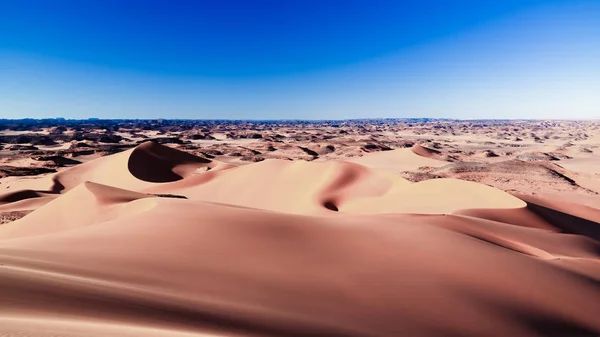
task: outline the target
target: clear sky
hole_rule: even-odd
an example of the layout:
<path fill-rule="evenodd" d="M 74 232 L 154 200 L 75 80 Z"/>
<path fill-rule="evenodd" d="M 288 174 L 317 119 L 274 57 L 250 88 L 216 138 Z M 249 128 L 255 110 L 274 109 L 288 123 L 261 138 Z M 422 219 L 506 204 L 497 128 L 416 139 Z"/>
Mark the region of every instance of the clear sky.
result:
<path fill-rule="evenodd" d="M 491 118 L 600 118 L 600 0 L 577 1 L 499 0 L 415 0 L 411 1 L 349 0 L 160 1 L 148 0 L 0 0 L 0 118 L 49 117 L 81 118 L 306 119 L 331 119 L 397 117 Z"/>

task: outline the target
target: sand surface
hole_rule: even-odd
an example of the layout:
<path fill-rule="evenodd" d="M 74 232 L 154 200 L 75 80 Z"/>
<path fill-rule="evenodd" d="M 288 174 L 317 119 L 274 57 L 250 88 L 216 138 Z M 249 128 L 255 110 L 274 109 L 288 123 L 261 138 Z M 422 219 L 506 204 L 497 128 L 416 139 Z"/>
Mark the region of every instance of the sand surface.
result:
<path fill-rule="evenodd" d="M 119 137 L 129 137 L 107 146 L 93 140 L 73 141 L 69 152 L 31 154 L 30 150 L 3 150 L 0 157 L 7 167 L 0 188 L 0 336 L 533 336 L 600 336 L 600 229 L 598 149 L 600 138 L 596 124 L 507 123 L 478 128 L 475 123 L 400 124 L 289 126 L 207 126 L 201 132 L 207 143 L 179 143 L 173 139 L 187 138 L 190 130 L 152 131 L 119 130 Z M 5 142 L 30 133 L 1 131 Z M 158 136 L 163 140 L 137 142 L 130 139 Z M 56 129 L 47 126 L 36 133 L 49 135 Z M 50 166 L 55 172 L 31 171 Z M 91 134 L 102 133 L 97 126 Z"/>

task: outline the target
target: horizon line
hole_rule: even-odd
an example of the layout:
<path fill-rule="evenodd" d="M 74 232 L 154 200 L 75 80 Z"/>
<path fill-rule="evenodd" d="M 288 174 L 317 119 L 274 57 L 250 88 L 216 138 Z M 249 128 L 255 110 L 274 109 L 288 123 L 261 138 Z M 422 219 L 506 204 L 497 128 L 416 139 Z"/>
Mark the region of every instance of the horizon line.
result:
<path fill-rule="evenodd" d="M 0 122 L 9 121 L 84 121 L 92 122 L 107 121 L 188 121 L 211 122 L 341 122 L 364 121 L 420 121 L 424 120 L 429 121 L 600 121 L 600 118 L 546 118 L 542 119 L 538 118 L 470 118 L 463 119 L 459 118 L 418 117 L 383 117 L 361 118 L 337 119 L 246 119 L 224 118 L 220 119 L 168 118 L 98 118 L 94 117 L 84 118 L 71 118 L 56 117 L 52 118 L 0 118 Z"/>

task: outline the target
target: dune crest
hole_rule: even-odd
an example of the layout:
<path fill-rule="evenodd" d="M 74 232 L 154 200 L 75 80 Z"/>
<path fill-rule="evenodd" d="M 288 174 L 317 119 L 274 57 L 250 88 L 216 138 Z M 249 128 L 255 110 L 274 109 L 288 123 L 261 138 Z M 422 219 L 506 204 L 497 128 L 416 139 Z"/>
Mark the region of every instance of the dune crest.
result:
<path fill-rule="evenodd" d="M 82 227 L 116 218 L 126 214 L 119 211 L 118 207 L 135 200 L 151 197 L 144 194 L 89 182 L 85 182 L 19 220 L 0 226 L 0 240 L 5 239 L 52 233 Z"/>
<path fill-rule="evenodd" d="M 138 179 L 143 181 L 160 183 L 176 181 L 187 177 L 200 167 L 212 168 L 216 165 L 210 160 L 152 142 L 145 142 L 132 150 L 129 154 L 127 166 L 130 173 Z"/>
<path fill-rule="evenodd" d="M 438 158 L 442 155 L 440 151 L 417 144 L 415 144 L 411 149 L 412 152 L 418 155 L 426 158 L 430 158 L 435 159 L 433 158 Z"/>
<path fill-rule="evenodd" d="M 87 163 L 62 171 L 54 176 L 54 181 L 68 190 L 83 181 L 91 181 L 102 184 L 136 190 L 162 183 L 177 181 L 190 175 L 197 169 L 201 167 L 211 168 L 217 166 L 215 162 L 152 142 L 145 142 L 132 149 L 114 155 L 103 157 Z"/>
<path fill-rule="evenodd" d="M 379 152 L 368 153 L 361 157 L 349 159 L 349 161 L 360 164 L 367 167 L 378 170 L 385 171 L 397 174 L 403 171 L 415 170 L 421 167 L 439 167 L 449 164 L 447 162 L 419 155 L 410 148 L 403 148 L 394 150 Z"/>
<path fill-rule="evenodd" d="M 444 214 L 466 209 L 488 208 L 493 207 L 497 209 L 515 209 L 525 207 L 527 203 L 501 190 L 481 184 L 455 179 L 433 179 L 407 185 L 403 188 L 376 198 L 367 198 L 357 199 L 347 203 L 340 210 L 345 211 L 372 214 L 393 213 Z"/>
<path fill-rule="evenodd" d="M 329 214 L 335 204 L 344 200 L 358 197 L 382 195 L 394 186 L 408 184 L 403 178 L 374 172 L 362 166 L 351 163 L 333 161 L 329 162 L 312 162 L 276 160 L 267 160 L 262 162 L 241 166 L 218 172 L 206 172 L 184 181 L 170 185 L 152 187 L 145 191 L 155 193 L 172 193 L 184 195 L 190 199 L 217 202 L 298 214 Z"/>

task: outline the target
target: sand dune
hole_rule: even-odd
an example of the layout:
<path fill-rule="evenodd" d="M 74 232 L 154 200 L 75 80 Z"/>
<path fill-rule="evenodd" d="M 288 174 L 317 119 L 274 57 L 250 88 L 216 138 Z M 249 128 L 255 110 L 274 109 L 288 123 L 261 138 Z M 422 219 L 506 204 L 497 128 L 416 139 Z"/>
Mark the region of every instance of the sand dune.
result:
<path fill-rule="evenodd" d="M 416 144 L 418 145 L 414 145 L 411 149 L 412 152 L 420 156 L 428 158 L 438 158 L 441 156 L 441 152 L 437 150 L 420 145 Z"/>
<path fill-rule="evenodd" d="M 184 177 L 190 175 L 199 168 L 209 168 L 216 167 L 218 163 L 196 156 L 151 142 L 146 142 L 133 149 L 110 156 L 100 158 L 90 162 L 62 171 L 54 176 L 53 180 L 55 184 L 54 189 L 59 191 L 68 190 L 86 181 L 91 181 L 117 187 L 136 190 L 162 183 L 180 180 Z"/>
<path fill-rule="evenodd" d="M 337 210 L 337 205 L 347 200 L 360 197 L 379 196 L 396 187 L 411 183 L 399 177 L 371 171 L 360 165 L 342 162 L 333 162 L 318 163 L 298 161 L 267 160 L 262 162 L 218 172 L 207 172 L 172 184 L 150 188 L 144 191 L 156 193 L 171 193 L 184 195 L 191 199 L 209 201 L 297 214 L 327 214 Z"/>
<path fill-rule="evenodd" d="M 341 211 L 346 211 L 371 214 L 396 213 L 443 214 L 463 209 L 482 208 L 488 208 L 493 207 L 498 209 L 509 208 L 521 208 L 526 206 L 525 202 L 498 189 L 481 184 L 454 179 L 434 179 L 407 185 L 403 188 L 391 193 L 373 198 L 365 198 L 354 200 L 342 206 Z"/>
<path fill-rule="evenodd" d="M 0 196 L 0 208 L 50 197 L 27 216 L 0 227 L 0 335 L 58 336 L 459 336 L 591 336 L 600 334 L 600 210 L 554 200 L 511 194 L 486 185 L 455 179 L 437 179 L 413 183 L 389 172 L 422 166 L 438 167 L 448 164 L 407 149 L 370 153 L 351 162 L 335 161 L 315 162 L 268 160 L 235 167 L 152 143 L 144 143 L 133 149 L 65 169 L 53 175 L 28 182 L 28 190 L 13 190 Z"/>
<path fill-rule="evenodd" d="M 391 172 L 396 174 L 403 171 L 418 169 L 420 167 L 439 167 L 449 164 L 446 162 L 434 159 L 427 156 L 421 155 L 420 151 L 415 151 L 411 148 L 406 149 L 400 149 L 388 151 L 371 153 L 357 158 L 351 159 L 350 161 L 373 169 Z"/>
<path fill-rule="evenodd" d="M 150 197 L 149 195 L 88 182 L 79 185 L 60 197 L 52 201 L 28 215 L 26 219 L 22 219 L 0 226 L 0 240 L 4 239 L 52 233 L 91 225 L 95 223 L 107 221 L 114 218 L 126 216 L 131 210 L 131 201 Z M 126 206 L 128 212 L 124 212 L 123 207 L 118 206 Z"/>

